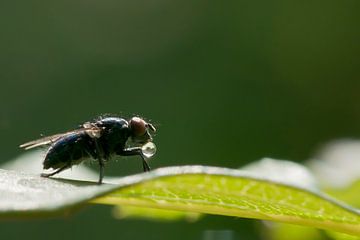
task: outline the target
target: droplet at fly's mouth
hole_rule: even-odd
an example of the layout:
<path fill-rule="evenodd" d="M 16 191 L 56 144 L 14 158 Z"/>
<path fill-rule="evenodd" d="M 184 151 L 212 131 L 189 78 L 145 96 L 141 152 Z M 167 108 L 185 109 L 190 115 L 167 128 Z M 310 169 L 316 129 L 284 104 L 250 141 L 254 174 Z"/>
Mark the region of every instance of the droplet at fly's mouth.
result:
<path fill-rule="evenodd" d="M 153 142 L 149 142 L 145 144 L 141 147 L 141 150 L 143 154 L 146 158 L 151 158 L 156 152 L 156 146 Z"/>

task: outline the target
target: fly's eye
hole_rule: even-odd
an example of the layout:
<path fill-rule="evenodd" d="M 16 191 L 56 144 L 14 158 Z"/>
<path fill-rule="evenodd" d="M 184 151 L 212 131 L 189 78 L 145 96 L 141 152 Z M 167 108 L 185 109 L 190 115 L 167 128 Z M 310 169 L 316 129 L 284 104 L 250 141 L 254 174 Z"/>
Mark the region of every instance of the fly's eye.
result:
<path fill-rule="evenodd" d="M 147 123 L 142 119 L 138 117 L 133 117 L 129 122 L 129 126 L 131 130 L 133 135 L 136 136 L 142 136 L 146 133 L 146 129 Z"/>

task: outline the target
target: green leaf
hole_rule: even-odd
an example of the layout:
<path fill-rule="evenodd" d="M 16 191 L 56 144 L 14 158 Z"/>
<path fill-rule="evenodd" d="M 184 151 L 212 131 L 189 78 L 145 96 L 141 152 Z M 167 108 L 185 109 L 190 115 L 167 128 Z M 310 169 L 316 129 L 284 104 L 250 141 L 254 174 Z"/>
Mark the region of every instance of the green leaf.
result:
<path fill-rule="evenodd" d="M 37 175 L 4 170 L 0 170 L 0 218 L 21 217 L 31 217 L 41 215 L 64 213 L 82 205 L 89 201 L 96 203 L 138 207 L 223 215 L 276 221 L 332 230 L 360 236 L 360 216 L 358 211 L 319 192 L 301 187 L 286 184 L 254 175 L 250 172 L 216 167 L 194 166 L 183 166 L 158 169 L 150 172 L 111 180 L 107 180 L 109 184 L 98 185 L 91 182 L 41 178 Z"/>
<path fill-rule="evenodd" d="M 115 207 L 113 213 L 114 217 L 121 219 L 124 218 L 132 218 L 145 219 L 157 221 L 169 221 L 186 220 L 190 222 L 193 222 L 197 220 L 202 216 L 198 213 L 181 211 L 153 208 L 145 207 L 141 207 L 126 205 L 119 205 Z"/>
<path fill-rule="evenodd" d="M 117 190 L 93 202 L 101 203 L 140 206 L 198 212 L 203 213 L 216 214 L 285 222 L 341 231 L 360 235 L 360 216 L 358 212 L 340 203 L 336 202 L 323 194 L 317 193 L 313 191 L 269 181 L 259 178 L 253 178 L 250 174 L 241 171 L 222 168 L 195 166 L 178 167 L 159 169 L 153 172 L 157 177 L 128 188 Z"/>
<path fill-rule="evenodd" d="M 326 191 L 328 194 L 337 198 L 340 200 L 352 205 L 358 208 L 360 207 L 360 180 L 353 182 L 351 185 L 346 188 L 339 189 L 337 188 L 326 189 Z"/>
<path fill-rule="evenodd" d="M 290 240 L 288 239 L 295 240 L 329 240 L 329 239 L 324 233 L 324 231 L 319 231 L 319 230 L 315 228 L 302 226 L 298 225 L 281 223 L 269 222 L 265 222 L 267 223 L 262 226 L 266 228 L 263 231 L 265 235 L 266 235 L 268 239 L 279 240 Z"/>

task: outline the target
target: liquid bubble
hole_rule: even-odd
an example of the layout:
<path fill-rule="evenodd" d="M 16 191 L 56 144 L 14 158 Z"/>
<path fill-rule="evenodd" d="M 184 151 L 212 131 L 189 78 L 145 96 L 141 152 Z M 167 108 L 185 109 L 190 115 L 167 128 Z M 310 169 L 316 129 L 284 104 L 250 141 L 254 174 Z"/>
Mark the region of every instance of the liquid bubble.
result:
<path fill-rule="evenodd" d="M 145 144 L 141 147 L 141 148 L 143 155 L 147 158 L 151 158 L 156 152 L 156 146 L 153 142 L 149 142 Z"/>

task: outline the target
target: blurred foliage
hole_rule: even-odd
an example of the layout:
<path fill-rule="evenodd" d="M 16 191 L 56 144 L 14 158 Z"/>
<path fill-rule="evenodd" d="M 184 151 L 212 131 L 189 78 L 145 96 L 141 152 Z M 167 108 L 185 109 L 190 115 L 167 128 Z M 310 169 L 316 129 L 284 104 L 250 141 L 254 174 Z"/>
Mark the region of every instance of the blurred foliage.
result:
<path fill-rule="evenodd" d="M 150 163 L 154 167 L 185 164 L 200 164 L 237 167 L 265 156 L 302 161 L 308 158 L 317 146 L 328 140 L 346 137 L 360 138 L 359 80 L 360 30 L 358 26 L 360 2 L 355 0 L 341 1 L 290 2 L 286 1 L 225 1 L 150 1 L 49 1 L 34 0 L 30 1 L 1 1 L 0 6 L 0 82 L 0 129 L 3 161 L 20 153 L 16 146 L 41 135 L 62 132 L 101 113 L 111 112 L 128 116 L 138 114 L 152 120 L 159 130 L 155 140 L 158 147 L 157 157 Z M 61 219 L 31 223 L 1 224 L 2 236 L 33 236 L 38 239 L 51 235 L 60 228 L 65 230 L 64 237 L 83 236 L 82 227 L 101 229 L 98 234 L 90 230 L 87 238 L 108 237 L 115 229 L 122 231 L 123 239 L 151 238 L 150 233 L 161 231 L 161 235 L 193 239 L 200 239 L 204 230 L 225 228 L 233 231 L 244 239 L 255 239 L 256 227 L 244 220 L 232 221 L 217 217 L 204 218 L 197 226 L 180 223 L 165 228 L 158 224 L 138 221 L 114 221 L 97 208 L 90 214 L 86 213 L 70 220 Z M 138 161 L 122 160 L 109 163 L 106 174 L 119 176 L 139 172 Z M 181 231 L 183 236 L 172 234 Z M 14 229 L 24 229 L 21 233 Z"/>
<path fill-rule="evenodd" d="M 359 240 L 360 237 L 343 233 L 332 231 L 326 231 L 324 230 L 296 225 L 281 223 L 265 223 L 266 228 L 263 234 L 266 235 L 266 239 L 277 240 L 284 240 L 288 239 L 299 240 L 303 239 L 320 240 L 327 240 L 331 239 L 336 240 Z"/>
<path fill-rule="evenodd" d="M 314 228 L 296 225 L 280 223 L 275 223 L 267 222 L 265 223 L 266 229 L 263 234 L 267 236 L 267 239 L 276 240 L 289 240 L 287 239 L 298 240 L 308 239 L 315 240 L 325 240 L 326 238 L 319 230 Z"/>

